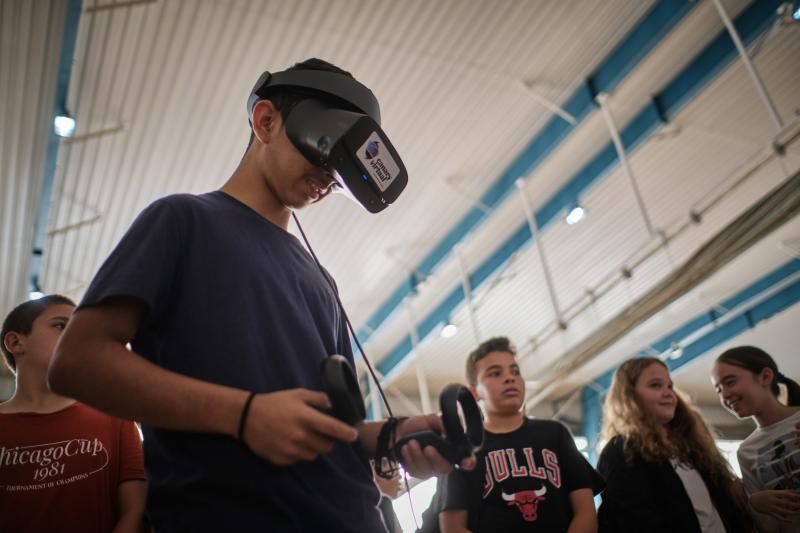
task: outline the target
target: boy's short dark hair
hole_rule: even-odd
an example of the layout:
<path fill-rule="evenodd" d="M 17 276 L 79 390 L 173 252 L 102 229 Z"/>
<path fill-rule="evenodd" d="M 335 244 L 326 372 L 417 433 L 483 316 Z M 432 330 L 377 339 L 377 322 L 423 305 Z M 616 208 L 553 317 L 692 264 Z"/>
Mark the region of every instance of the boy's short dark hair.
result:
<path fill-rule="evenodd" d="M 284 123 L 294 106 L 301 101 L 313 95 L 317 94 L 310 90 L 281 88 L 268 91 L 270 92 L 264 95 L 263 99 L 270 100 L 279 112 Z M 353 77 L 351 73 L 340 68 L 326 61 L 316 58 L 311 58 L 298 63 L 286 69 L 287 71 L 302 70 L 315 70 L 333 72 Z M 254 135 L 251 129 L 250 137 L 248 144 L 248 149 L 253 141 Z M 347 107 L 351 107 L 348 103 Z"/>
<path fill-rule="evenodd" d="M 466 376 L 469 384 L 473 386 L 477 384 L 477 363 L 491 352 L 509 352 L 512 356 L 516 356 L 516 350 L 508 337 L 502 336 L 497 336 L 489 339 L 483 342 L 474 350 L 469 355 L 466 362 Z"/>
<path fill-rule="evenodd" d="M 10 332 L 26 335 L 31 333 L 34 321 L 47 309 L 55 305 L 68 305 L 75 306 L 75 302 L 64 296 L 55 294 L 53 295 L 47 295 L 37 299 L 27 301 L 17 306 L 8 314 L 3 323 L 0 333 L 0 349 L 9 368 L 16 374 L 16 364 L 13 356 L 9 350 L 5 347 L 5 336 Z"/>

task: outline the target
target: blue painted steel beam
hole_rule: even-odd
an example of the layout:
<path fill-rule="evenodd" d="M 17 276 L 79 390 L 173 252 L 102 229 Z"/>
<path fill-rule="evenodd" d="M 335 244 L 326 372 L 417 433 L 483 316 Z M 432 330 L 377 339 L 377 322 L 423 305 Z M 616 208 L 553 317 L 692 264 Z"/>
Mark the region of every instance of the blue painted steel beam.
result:
<path fill-rule="evenodd" d="M 700 329 L 714 324 L 721 318 L 726 316 L 733 309 L 776 285 L 793 274 L 800 272 L 800 259 L 793 259 L 758 280 L 733 296 L 723 301 L 717 306 L 702 314 L 695 317 L 638 352 L 635 356 L 640 357 L 648 356 L 655 352 L 662 353 L 668 350 L 674 343 L 679 343 Z M 599 386 L 606 389 L 610 386 L 612 377 L 615 369 L 612 369 L 593 380 Z M 683 347 L 684 354 L 680 359 L 670 360 L 671 369 L 676 369 L 692 359 L 687 354 L 687 347 Z"/>
<path fill-rule="evenodd" d="M 675 115 L 723 69 L 727 67 L 736 56 L 736 48 L 724 29 L 659 93 L 636 115 L 620 134 L 627 152 L 634 151 L 667 118 Z M 534 214 L 540 230 L 544 230 L 593 185 L 606 176 L 617 165 L 618 160 L 613 143 L 609 142 L 600 152 L 581 169 Z M 495 274 L 523 246 L 533 242 L 527 223 L 523 224 L 469 275 L 469 285 L 476 291 Z M 734 22 L 744 43 L 748 44 L 767 29 L 775 17 L 775 11 L 781 0 L 762 0 L 753 4 L 741 13 Z M 419 339 L 424 339 L 439 324 L 445 321 L 464 300 L 464 295 L 460 287 L 456 287 L 447 296 L 418 326 Z M 411 339 L 407 336 L 377 365 L 382 375 L 387 375 L 410 353 Z"/>
<path fill-rule="evenodd" d="M 587 452 L 591 463 L 595 466 L 598 458 L 597 445 L 599 436 L 601 432 L 602 412 L 601 398 L 597 394 L 595 390 L 589 387 L 583 387 L 581 391 L 581 400 L 582 420 L 581 425 L 583 434 L 587 440 Z"/>
<path fill-rule="evenodd" d="M 642 60 L 687 15 L 696 4 L 695 0 L 660 0 L 641 21 L 609 55 L 588 79 L 586 83 L 581 85 L 562 107 L 579 122 L 588 116 L 595 107 L 594 96 L 600 91 L 611 93 L 627 75 L 637 67 Z M 567 137 L 574 127 L 558 117 L 553 117 L 483 195 L 480 201 L 488 210 L 473 208 L 464 215 L 413 271 L 428 277 L 444 259 L 448 257 L 454 247 L 479 226 L 502 202 L 514 189 L 516 180 L 529 175 Z M 414 278 L 398 287 L 358 331 L 359 338 L 365 339 L 372 335 L 401 305 L 406 297 L 414 294 L 416 287 Z"/>
<path fill-rule="evenodd" d="M 37 214 L 35 224 L 29 278 L 29 290 L 38 289 L 38 279 L 41 272 L 42 256 L 54 182 L 60 139 L 55 133 L 53 127 L 55 117 L 66 112 L 66 103 L 72 70 L 82 4 L 82 0 L 69 0 L 67 8 L 62 38 L 62 42 L 57 81 L 52 116 L 50 122 L 50 132 L 47 149 L 42 186 L 40 191 Z"/>
<path fill-rule="evenodd" d="M 718 346 L 754 327 L 759 323 L 791 307 L 800 301 L 800 281 L 796 281 L 763 300 L 736 312 L 733 318 L 727 317 L 738 306 L 766 291 L 800 271 L 800 260 L 794 259 L 766 275 L 714 308 L 695 317 L 635 354 L 634 357 L 651 356 L 653 350 L 662 353 L 669 349 L 673 343 L 679 343 L 702 328 L 712 326 L 709 332 L 682 347 L 683 355 L 679 358 L 665 361 L 672 373 L 694 360 L 706 354 Z M 583 433 L 589 442 L 591 462 L 596 461 L 596 446 L 600 436 L 601 412 L 601 402 L 605 393 L 595 388 L 584 386 L 581 392 L 583 415 Z M 605 390 L 609 389 L 616 367 L 607 371 L 593 380 L 594 384 Z M 718 326 L 718 319 L 726 317 L 726 322 Z"/>

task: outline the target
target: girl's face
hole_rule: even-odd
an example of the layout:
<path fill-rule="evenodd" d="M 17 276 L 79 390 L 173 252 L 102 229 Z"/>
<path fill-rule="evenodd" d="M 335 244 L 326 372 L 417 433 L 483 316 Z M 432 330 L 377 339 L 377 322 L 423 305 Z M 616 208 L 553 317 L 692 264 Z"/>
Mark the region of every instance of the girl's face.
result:
<path fill-rule="evenodd" d="M 677 399 L 668 370 L 659 364 L 653 363 L 644 369 L 636 381 L 634 389 L 637 400 L 643 410 L 656 418 L 661 424 L 668 424 L 674 417 L 677 403 Z"/>
<path fill-rule="evenodd" d="M 723 407 L 741 419 L 755 415 L 768 402 L 774 397 L 770 389 L 772 378 L 772 371 L 765 368 L 757 375 L 744 368 L 717 361 L 712 370 L 711 379 Z"/>

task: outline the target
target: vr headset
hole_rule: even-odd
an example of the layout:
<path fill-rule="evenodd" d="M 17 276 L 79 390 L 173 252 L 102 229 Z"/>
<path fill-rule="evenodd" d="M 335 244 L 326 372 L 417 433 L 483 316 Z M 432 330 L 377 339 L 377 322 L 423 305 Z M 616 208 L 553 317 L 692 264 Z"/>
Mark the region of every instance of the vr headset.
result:
<path fill-rule="evenodd" d="M 377 100 L 370 90 L 350 76 L 334 72 L 314 70 L 291 70 L 276 73 L 264 72 L 257 81 L 248 100 L 248 116 L 251 121 L 255 104 L 277 89 L 285 89 L 307 96 L 293 107 L 286 118 L 285 129 L 288 137 L 293 144 L 312 164 L 326 169 L 334 178 L 339 186 L 370 212 L 378 213 L 395 201 L 408 183 L 407 171 L 399 155 L 380 126 L 380 108 Z"/>

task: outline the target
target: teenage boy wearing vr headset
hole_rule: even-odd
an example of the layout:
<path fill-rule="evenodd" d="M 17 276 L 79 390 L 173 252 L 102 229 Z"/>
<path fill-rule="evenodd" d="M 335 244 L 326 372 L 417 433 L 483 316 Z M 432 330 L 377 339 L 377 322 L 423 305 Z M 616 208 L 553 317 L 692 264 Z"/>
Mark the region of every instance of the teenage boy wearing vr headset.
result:
<path fill-rule="evenodd" d="M 332 287 L 308 253 L 287 230 L 291 212 L 321 200 L 340 184 L 374 213 L 400 193 L 365 170 L 362 181 L 374 180 L 366 190 L 349 181 L 357 157 L 374 159 L 386 143 L 375 96 L 349 74 L 322 60 L 310 59 L 280 73 L 262 76 L 250 99 L 251 141 L 239 166 L 220 190 L 200 195 L 179 194 L 157 200 L 140 214 L 94 279 L 58 345 L 48 378 L 52 389 L 120 417 L 142 421 L 149 487 L 147 515 L 157 531 L 384 531 L 377 505 L 379 498 L 366 457 L 374 455 L 382 422 L 351 426 L 325 413 L 331 406 L 328 396 L 320 391 L 320 362 L 334 352 L 353 360 L 350 342 Z M 434 449 L 412 441 L 400 451 L 407 470 L 418 478 L 447 472 L 453 467 Z M 407 418 L 396 426 L 396 438 L 424 429 L 442 429 L 438 415 Z M 379 170 L 403 168 L 395 151 Z M 350 130 L 339 138 L 325 128 L 349 123 Z M 338 116 L 336 124 L 313 122 L 320 117 Z M 375 130 L 357 137 L 359 123 Z M 291 114 L 317 112 L 300 121 Z M 349 141 L 352 161 L 342 161 Z"/>

